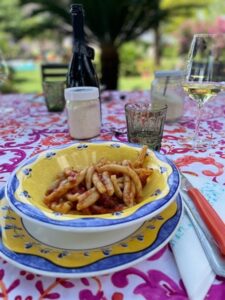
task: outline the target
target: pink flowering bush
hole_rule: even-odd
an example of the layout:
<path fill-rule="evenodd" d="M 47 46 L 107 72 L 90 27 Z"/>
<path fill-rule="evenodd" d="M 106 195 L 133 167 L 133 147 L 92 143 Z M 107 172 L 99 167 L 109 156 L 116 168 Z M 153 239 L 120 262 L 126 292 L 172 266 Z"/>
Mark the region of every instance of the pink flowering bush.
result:
<path fill-rule="evenodd" d="M 178 36 L 180 43 L 180 54 L 187 54 L 189 50 L 189 48 L 193 35 L 199 33 L 225 33 L 225 17 L 219 17 L 214 21 L 216 22 L 211 23 L 207 21 L 198 21 L 188 20 L 182 24 L 179 31 Z"/>

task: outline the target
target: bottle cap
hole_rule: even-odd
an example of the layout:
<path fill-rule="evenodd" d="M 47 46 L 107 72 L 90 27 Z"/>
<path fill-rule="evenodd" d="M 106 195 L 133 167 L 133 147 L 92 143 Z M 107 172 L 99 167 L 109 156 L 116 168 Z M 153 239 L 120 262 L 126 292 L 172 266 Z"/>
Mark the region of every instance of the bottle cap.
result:
<path fill-rule="evenodd" d="M 87 86 L 83 86 L 85 87 L 80 87 L 66 88 L 64 91 L 64 95 L 66 100 L 71 101 L 82 101 L 96 99 L 99 97 L 99 90 L 97 87 Z"/>
<path fill-rule="evenodd" d="M 83 9 L 83 5 L 81 4 L 72 4 L 70 10 L 71 14 L 84 13 Z"/>

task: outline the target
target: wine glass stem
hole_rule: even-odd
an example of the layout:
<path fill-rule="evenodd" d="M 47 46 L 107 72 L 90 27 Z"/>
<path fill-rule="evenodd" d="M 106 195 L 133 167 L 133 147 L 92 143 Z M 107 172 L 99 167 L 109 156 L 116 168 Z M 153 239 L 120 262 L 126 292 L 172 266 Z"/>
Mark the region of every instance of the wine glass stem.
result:
<path fill-rule="evenodd" d="M 200 103 L 198 106 L 197 116 L 196 117 L 195 129 L 193 143 L 194 141 L 194 147 L 197 147 L 198 146 L 199 138 L 199 133 L 200 123 L 202 110 L 202 106 Z"/>

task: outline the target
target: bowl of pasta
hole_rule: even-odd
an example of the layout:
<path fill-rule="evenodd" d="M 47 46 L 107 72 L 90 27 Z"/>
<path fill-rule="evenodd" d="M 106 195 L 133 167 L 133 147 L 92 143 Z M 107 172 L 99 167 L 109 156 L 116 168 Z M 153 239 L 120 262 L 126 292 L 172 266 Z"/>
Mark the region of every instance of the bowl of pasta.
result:
<path fill-rule="evenodd" d="M 106 231 L 123 228 L 141 223 L 157 215 L 176 199 L 180 185 L 180 177 L 176 166 L 166 156 L 148 149 L 148 147 L 127 143 L 96 141 L 92 143 L 74 143 L 47 150 L 38 154 L 23 162 L 11 175 L 6 185 L 5 194 L 12 209 L 22 218 L 49 228 L 77 232 L 83 232 Z"/>

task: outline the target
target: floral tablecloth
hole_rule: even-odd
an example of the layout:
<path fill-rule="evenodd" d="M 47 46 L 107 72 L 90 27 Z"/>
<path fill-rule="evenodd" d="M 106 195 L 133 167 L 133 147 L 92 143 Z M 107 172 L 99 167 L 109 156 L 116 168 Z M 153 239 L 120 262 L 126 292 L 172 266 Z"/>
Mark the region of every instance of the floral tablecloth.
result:
<path fill-rule="evenodd" d="M 175 263 L 173 255 L 168 245 L 148 259 L 129 268 L 112 274 L 98 277 L 77 279 L 69 279 L 51 278 L 33 274 L 17 268 L 11 264 L 0 258 L 0 299 L 30 300 L 35 299 L 80 299 L 95 300 L 150 299 L 187 299 L 187 295 Z M 43 98 L 32 95 L 0 95 L 0 187 L 4 186 L 10 174 L 22 160 L 36 153 L 53 146 L 70 143 L 71 139 L 68 132 L 66 112 L 60 113 L 48 113 Z M 194 104 L 186 99 L 183 119 L 179 122 L 165 124 L 163 140 L 161 152 L 171 158 L 182 171 L 197 176 L 201 176 L 225 186 L 225 173 L 224 169 L 225 159 L 225 95 L 221 95 L 207 104 L 202 115 L 201 132 L 205 139 L 212 140 L 212 147 L 199 150 L 191 150 L 188 144 L 185 144 L 186 137 L 192 135 L 194 126 L 194 119 L 196 111 Z M 97 138 L 103 140 L 126 141 L 126 127 L 124 113 L 124 106 L 127 102 L 148 100 L 149 92 L 120 93 L 116 92 L 104 92 L 102 99 L 102 111 L 103 115 L 101 136 Z M 209 291 L 206 299 L 225 299 L 225 279 L 218 278 Z"/>

